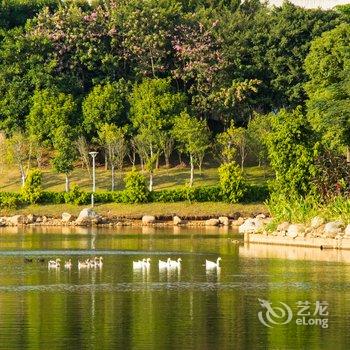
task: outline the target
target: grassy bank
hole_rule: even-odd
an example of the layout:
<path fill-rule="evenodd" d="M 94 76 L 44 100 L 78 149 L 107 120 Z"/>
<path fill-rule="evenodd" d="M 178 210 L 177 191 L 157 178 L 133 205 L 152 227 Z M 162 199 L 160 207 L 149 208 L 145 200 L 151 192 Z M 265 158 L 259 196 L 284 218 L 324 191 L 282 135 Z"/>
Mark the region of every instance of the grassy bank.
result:
<path fill-rule="evenodd" d="M 136 204 L 115 204 L 115 203 L 96 205 L 95 210 L 100 214 L 107 217 L 115 216 L 130 217 L 138 217 L 146 214 L 159 216 L 160 215 L 197 216 L 209 216 L 232 215 L 235 213 L 239 213 L 244 216 L 249 216 L 254 213 L 268 212 L 266 206 L 260 203 L 254 204 L 231 204 L 219 202 L 214 203 L 210 202 L 197 203 L 181 202 L 175 203 L 158 203 Z M 21 209 L 5 210 L 0 210 L 0 215 L 4 216 L 18 214 L 28 214 L 43 215 L 55 217 L 60 217 L 63 212 L 68 212 L 75 215 L 79 214 L 80 210 L 87 206 L 80 206 L 68 204 L 60 204 L 56 205 L 31 205 Z"/>
<path fill-rule="evenodd" d="M 189 168 L 175 168 L 167 169 L 163 167 L 155 172 L 154 185 L 154 190 L 167 189 L 171 189 L 183 186 L 189 181 Z M 19 192 L 21 187 L 19 173 L 17 167 L 5 167 L 0 170 L 0 191 L 13 192 Z M 42 168 L 43 176 L 42 186 L 45 191 L 63 191 L 65 182 L 64 175 L 55 173 L 51 168 Z M 254 166 L 255 167 L 246 167 L 244 174 L 249 184 L 259 185 L 264 184 L 272 177 L 272 172 L 270 168 Z M 217 167 L 207 165 L 201 173 L 196 169 L 194 186 L 207 186 L 216 185 L 218 181 Z M 77 184 L 83 190 L 90 191 L 92 182 L 86 170 L 81 168 L 75 168 L 71 175 L 71 184 Z M 98 167 L 96 171 L 96 181 L 97 191 L 103 191 L 110 190 L 111 184 L 111 176 L 110 171 L 106 171 L 103 167 Z M 126 168 L 124 174 L 116 173 L 116 190 L 124 189 L 123 177 L 127 171 L 132 169 Z"/>

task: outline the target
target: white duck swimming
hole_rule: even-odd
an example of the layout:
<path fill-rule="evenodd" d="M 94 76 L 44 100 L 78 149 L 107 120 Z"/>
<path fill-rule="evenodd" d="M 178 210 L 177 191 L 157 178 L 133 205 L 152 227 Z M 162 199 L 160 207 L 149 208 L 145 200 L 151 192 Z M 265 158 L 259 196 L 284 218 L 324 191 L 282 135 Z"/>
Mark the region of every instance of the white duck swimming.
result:
<path fill-rule="evenodd" d="M 102 268 L 103 264 L 103 257 L 100 256 L 99 258 L 95 257 L 94 259 L 95 261 L 95 267 Z"/>
<path fill-rule="evenodd" d="M 60 261 L 62 261 L 58 258 L 55 260 L 50 260 L 48 263 L 48 267 L 51 268 L 59 268 L 60 266 Z"/>
<path fill-rule="evenodd" d="M 66 260 L 64 266 L 66 269 L 70 269 L 72 267 L 72 263 L 70 258 L 67 262 Z"/>
<path fill-rule="evenodd" d="M 181 268 L 181 263 L 182 259 L 180 258 L 176 259 L 178 260 L 170 260 L 170 268 Z"/>
<path fill-rule="evenodd" d="M 142 269 L 144 266 L 145 261 L 146 263 L 146 259 L 144 259 L 137 261 L 133 261 L 133 268 L 136 269 Z"/>
<path fill-rule="evenodd" d="M 147 269 L 150 268 L 150 263 L 151 259 L 149 258 L 145 259 L 147 260 L 143 259 L 143 267 Z"/>
<path fill-rule="evenodd" d="M 206 265 L 206 269 L 211 269 L 220 268 L 219 262 L 221 261 L 221 257 L 218 257 L 216 261 L 216 262 L 211 261 L 207 260 L 206 259 L 205 267 Z"/>
<path fill-rule="evenodd" d="M 159 265 L 159 269 L 166 269 L 170 267 L 170 263 L 171 259 L 169 258 L 168 257 L 167 261 L 165 261 L 159 260 L 158 267 Z"/>
<path fill-rule="evenodd" d="M 82 262 L 78 260 L 78 269 L 85 268 L 89 268 L 90 266 L 90 264 L 88 260 L 86 260 Z"/>

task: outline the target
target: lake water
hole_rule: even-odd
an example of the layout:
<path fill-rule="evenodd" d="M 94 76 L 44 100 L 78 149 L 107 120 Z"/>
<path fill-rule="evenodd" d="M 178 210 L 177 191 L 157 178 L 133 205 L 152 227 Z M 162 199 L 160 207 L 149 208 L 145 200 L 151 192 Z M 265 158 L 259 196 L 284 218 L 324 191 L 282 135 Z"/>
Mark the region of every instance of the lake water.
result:
<path fill-rule="evenodd" d="M 233 349 L 350 349 L 350 252 L 312 249 L 237 244 L 227 238 L 242 239 L 237 235 L 224 229 L 174 229 L 130 228 L 95 230 L 78 228 L 73 230 L 64 228 L 28 230 L 13 228 L 0 231 L 0 349 Z M 158 272 L 158 259 L 163 259 L 182 257 L 181 271 Z M 102 255 L 104 264 L 102 269 L 78 270 L 76 261 Z M 58 257 L 63 261 L 72 258 L 73 269 L 48 270 L 46 261 Z M 133 271 L 132 261 L 151 257 L 150 271 Z M 221 270 L 208 272 L 203 265 L 206 259 L 215 260 L 219 255 L 222 259 Z M 23 258 L 31 258 L 34 262 L 25 262 Z M 46 258 L 44 263 L 36 260 Z"/>

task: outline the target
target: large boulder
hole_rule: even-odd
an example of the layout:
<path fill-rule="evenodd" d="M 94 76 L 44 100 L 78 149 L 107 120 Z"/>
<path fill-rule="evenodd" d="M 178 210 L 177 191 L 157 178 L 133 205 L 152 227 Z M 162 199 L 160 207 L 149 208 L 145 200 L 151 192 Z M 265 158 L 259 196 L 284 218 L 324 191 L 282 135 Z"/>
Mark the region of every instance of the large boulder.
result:
<path fill-rule="evenodd" d="M 345 236 L 350 237 L 350 224 L 348 224 L 345 230 Z"/>
<path fill-rule="evenodd" d="M 341 221 L 334 221 L 326 224 L 324 228 L 324 236 L 329 238 L 333 238 L 338 234 L 342 233 L 344 229 L 345 226 L 343 222 Z"/>
<path fill-rule="evenodd" d="M 287 231 L 287 236 L 291 238 L 295 238 L 299 236 L 302 236 L 305 232 L 305 226 L 301 224 L 290 224 Z"/>
<path fill-rule="evenodd" d="M 146 225 L 149 224 L 154 223 L 156 220 L 155 216 L 149 215 L 144 215 L 142 218 L 142 224 Z"/>
<path fill-rule="evenodd" d="M 246 220 L 245 221 L 240 227 L 239 225 L 239 233 L 255 233 L 262 230 L 263 226 L 264 226 L 262 220 L 258 218 L 250 218 Z"/>
<path fill-rule="evenodd" d="M 280 232 L 287 232 L 290 225 L 290 223 L 288 222 L 284 222 L 280 223 L 277 227 L 277 231 Z"/>
<path fill-rule="evenodd" d="M 27 218 L 25 215 L 15 215 L 13 216 L 8 218 L 8 222 L 12 225 L 14 225 L 14 226 L 26 224 L 28 219 Z"/>
<path fill-rule="evenodd" d="M 182 223 L 182 219 L 178 216 L 174 216 L 173 219 L 173 223 L 174 225 L 178 225 Z"/>
<path fill-rule="evenodd" d="M 219 221 L 218 219 L 210 219 L 205 221 L 205 226 L 218 226 L 220 222 Z"/>
<path fill-rule="evenodd" d="M 231 224 L 233 225 L 231 226 L 239 226 L 243 225 L 245 221 L 243 217 L 239 217 L 237 220 L 233 220 Z"/>
<path fill-rule="evenodd" d="M 219 217 L 219 223 L 224 226 L 229 226 L 229 219 L 230 218 L 226 217 L 222 216 L 224 217 Z"/>
<path fill-rule="evenodd" d="M 325 224 L 325 219 L 321 217 L 317 216 L 315 217 L 311 220 L 311 228 L 316 229 Z"/>
<path fill-rule="evenodd" d="M 76 221 L 75 222 L 76 224 L 81 226 L 90 225 L 94 223 L 99 223 L 101 218 L 100 217 L 92 208 L 84 208 L 80 213 Z"/>
<path fill-rule="evenodd" d="M 70 214 L 65 212 L 66 213 L 62 213 L 62 217 L 61 215 L 62 221 L 64 223 L 68 223 L 74 221 L 74 219 L 73 215 Z"/>

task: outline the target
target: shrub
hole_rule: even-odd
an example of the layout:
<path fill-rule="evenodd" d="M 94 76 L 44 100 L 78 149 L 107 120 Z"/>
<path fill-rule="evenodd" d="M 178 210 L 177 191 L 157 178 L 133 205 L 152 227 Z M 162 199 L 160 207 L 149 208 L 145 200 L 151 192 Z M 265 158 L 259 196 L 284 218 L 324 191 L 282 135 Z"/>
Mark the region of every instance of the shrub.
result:
<path fill-rule="evenodd" d="M 221 192 L 222 199 L 230 203 L 236 203 L 242 199 L 246 191 L 247 186 L 242 174 L 240 167 L 234 162 L 225 163 L 220 166 L 218 170 L 219 174 L 220 194 Z"/>
<path fill-rule="evenodd" d="M 145 176 L 133 169 L 132 171 L 126 174 L 125 179 L 125 195 L 129 203 L 143 203 L 148 201 L 149 192 L 147 188 Z"/>
<path fill-rule="evenodd" d="M 65 193 L 67 192 L 59 192 L 43 191 L 41 194 L 40 198 L 38 201 L 38 203 L 43 204 L 61 204 L 65 203 Z"/>
<path fill-rule="evenodd" d="M 24 185 L 22 189 L 22 194 L 24 201 L 25 201 L 32 204 L 38 202 L 41 196 L 42 192 L 42 186 L 41 188 L 42 180 L 42 173 L 40 170 L 36 169 L 31 171 L 30 171 L 25 181 Z"/>
<path fill-rule="evenodd" d="M 72 189 L 68 192 L 64 193 L 65 203 L 80 205 L 83 204 L 87 204 L 90 202 L 91 196 L 88 192 L 85 192 L 81 191 L 78 185 L 73 185 Z"/>
<path fill-rule="evenodd" d="M 12 193 L 2 192 L 4 193 L 0 193 L 0 208 L 3 209 L 16 209 L 25 203 L 24 202 L 22 195 L 21 197 L 21 194 L 16 193 Z"/>
<path fill-rule="evenodd" d="M 269 188 L 267 185 L 252 185 L 248 184 L 246 188 L 246 192 L 244 194 L 242 201 L 247 203 L 258 202 L 264 202 L 268 200 L 269 198 L 270 193 Z"/>

